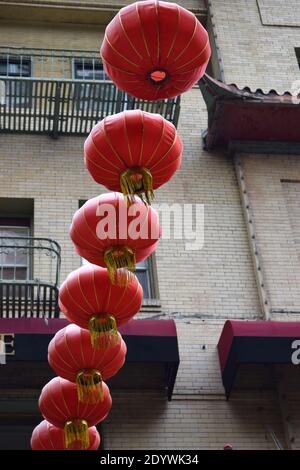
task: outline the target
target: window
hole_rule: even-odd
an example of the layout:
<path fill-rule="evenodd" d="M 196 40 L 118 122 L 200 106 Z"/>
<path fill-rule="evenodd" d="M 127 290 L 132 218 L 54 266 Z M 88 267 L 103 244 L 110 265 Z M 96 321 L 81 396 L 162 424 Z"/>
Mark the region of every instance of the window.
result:
<path fill-rule="evenodd" d="M 16 80 L 12 80 L 1 83 L 5 83 L 5 87 L 1 86 L 0 90 L 1 96 L 1 103 L 11 106 L 17 106 L 19 107 L 30 106 L 31 100 L 31 82 Z M 0 76 L 15 78 L 31 77 L 31 59 L 23 56 L 11 56 L 8 55 L 4 56 L 0 56 Z"/>
<path fill-rule="evenodd" d="M 93 85 L 89 83 L 85 84 L 76 84 L 75 86 L 74 93 L 77 107 L 81 110 L 87 110 L 98 101 L 102 102 L 105 101 L 109 101 L 110 97 L 110 88 L 100 84 Z M 90 81 L 97 80 L 109 80 L 104 71 L 102 64 L 94 59 L 85 59 L 83 58 L 74 60 L 74 70 L 73 74 L 75 79 Z"/>
<path fill-rule="evenodd" d="M 30 219 L 10 219 L 0 218 L 0 279 L 4 281 L 19 281 L 28 280 L 30 276 L 30 254 L 28 249 L 26 248 L 27 240 L 23 240 L 18 237 L 28 237 L 30 233 Z"/>
<path fill-rule="evenodd" d="M 98 59 L 82 59 L 75 59 L 73 69 L 73 77 L 79 80 L 88 81 L 85 83 L 75 84 L 74 91 L 74 98 L 78 109 L 88 111 L 96 111 L 102 103 L 100 109 L 105 108 L 104 115 L 116 113 L 116 103 L 120 107 L 119 111 L 126 109 L 128 98 L 126 94 L 120 92 L 111 82 L 111 81 L 104 71 L 103 66 Z M 105 83 L 98 83 L 92 84 L 89 82 L 94 81 L 102 81 Z"/>
<path fill-rule="evenodd" d="M 104 73 L 103 66 L 99 61 L 94 59 L 90 60 L 90 59 L 86 60 L 83 58 L 81 59 L 76 59 L 74 62 L 74 78 L 82 80 L 110 80 L 108 76 Z"/>
<path fill-rule="evenodd" d="M 143 289 L 143 297 L 146 299 L 154 298 L 153 292 L 152 271 L 151 267 L 152 269 L 151 257 L 149 260 L 149 258 L 137 264 L 136 269 L 136 274 Z"/>

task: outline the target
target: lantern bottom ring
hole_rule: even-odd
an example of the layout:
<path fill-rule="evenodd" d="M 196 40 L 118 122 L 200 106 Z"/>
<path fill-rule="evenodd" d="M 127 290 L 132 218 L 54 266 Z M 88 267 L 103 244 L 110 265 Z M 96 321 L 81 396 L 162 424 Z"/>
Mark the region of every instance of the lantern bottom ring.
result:
<path fill-rule="evenodd" d="M 129 205 L 135 203 L 135 195 L 139 195 L 143 200 L 143 192 L 145 195 L 146 203 L 151 204 L 154 197 L 153 190 L 153 179 L 150 170 L 144 167 L 133 167 L 125 170 L 120 176 L 120 184 L 123 195 L 128 199 Z"/>
<path fill-rule="evenodd" d="M 147 79 L 149 80 L 152 85 L 159 86 L 163 85 L 167 82 L 169 81 L 170 77 L 167 71 L 158 67 L 149 72 L 147 75 Z"/>

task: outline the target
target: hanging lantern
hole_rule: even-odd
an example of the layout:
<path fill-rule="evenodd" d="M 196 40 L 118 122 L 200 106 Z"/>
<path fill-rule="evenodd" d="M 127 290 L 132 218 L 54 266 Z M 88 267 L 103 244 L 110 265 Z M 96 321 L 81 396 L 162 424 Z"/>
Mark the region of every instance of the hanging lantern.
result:
<path fill-rule="evenodd" d="M 112 402 L 108 387 L 104 382 L 102 383 L 103 391 L 103 400 L 93 404 L 89 404 L 83 403 L 78 400 L 76 384 L 59 377 L 55 377 L 43 387 L 39 400 L 39 407 L 44 418 L 53 425 L 64 430 L 64 444 L 66 449 L 78 449 L 78 447 L 85 449 L 89 449 L 90 445 L 88 428 L 95 425 L 105 419 L 110 410 Z"/>
<path fill-rule="evenodd" d="M 90 262 L 107 268 L 112 283 L 125 284 L 129 281 L 128 271 L 122 271 L 118 276 L 117 269 L 126 268 L 131 271 L 135 270 L 136 262 L 142 261 L 154 251 L 161 232 L 157 213 L 149 206 L 144 204 L 141 199 L 133 196 L 133 204 L 128 206 L 121 193 L 107 193 L 89 200 L 74 214 L 70 230 L 70 235 L 78 254 Z"/>
<path fill-rule="evenodd" d="M 53 369 L 59 376 L 77 384 L 78 400 L 87 403 L 95 403 L 100 400 L 103 400 L 103 394 L 102 381 L 106 380 L 116 374 L 125 362 L 126 346 L 120 334 L 117 332 L 117 341 L 115 345 L 107 350 L 99 349 L 95 350 L 92 346 L 90 333 L 74 324 L 71 324 L 57 332 L 49 344 L 48 351 L 48 362 Z"/>
<path fill-rule="evenodd" d="M 138 313 L 141 307 L 143 295 L 143 290 L 136 276 L 132 274 L 127 286 L 121 286 L 111 283 L 107 269 L 102 268 L 94 265 L 86 265 L 70 273 L 61 286 L 59 292 L 59 305 L 61 310 L 70 322 L 74 323 L 85 329 L 89 329 L 91 334 L 92 346 L 103 349 L 110 348 L 118 343 L 117 326 L 121 325 L 129 321 L 134 315 Z"/>
<path fill-rule="evenodd" d="M 107 27 L 101 49 L 101 54 L 105 70 L 117 87 L 133 96 L 147 100 L 156 100 L 174 97 L 190 89 L 204 74 L 210 57 L 211 51 L 207 32 L 197 19 L 194 14 L 175 3 L 163 2 L 155 0 L 150 0 L 131 4 L 121 9 Z"/>
<path fill-rule="evenodd" d="M 181 164 L 182 152 L 182 143 L 173 124 L 164 119 L 161 115 L 135 110 L 108 116 L 93 128 L 85 143 L 84 149 L 85 155 L 85 163 L 90 173 L 96 182 L 103 185 L 113 191 L 119 191 L 129 198 L 135 194 L 141 195 L 145 194 L 146 202 L 151 203 L 153 196 L 153 190 L 158 188 L 169 180 Z"/>
<path fill-rule="evenodd" d="M 33 431 L 31 439 L 31 446 L 32 450 L 69 450 L 65 448 L 64 434 L 63 429 L 56 427 L 44 419 Z M 89 440 L 90 445 L 86 450 L 97 450 L 100 444 L 100 436 L 95 426 L 88 428 Z M 72 450 L 84 450 L 80 442 L 78 440 Z"/>

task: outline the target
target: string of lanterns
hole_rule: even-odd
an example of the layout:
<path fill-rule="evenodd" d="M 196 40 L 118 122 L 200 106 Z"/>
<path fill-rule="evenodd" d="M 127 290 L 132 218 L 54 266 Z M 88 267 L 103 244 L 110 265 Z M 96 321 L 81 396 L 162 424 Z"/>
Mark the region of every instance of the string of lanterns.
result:
<path fill-rule="evenodd" d="M 153 191 L 168 181 L 180 166 L 182 157 L 182 143 L 174 126 L 160 115 L 136 110 L 110 115 L 94 126 L 84 145 L 85 164 L 94 180 L 114 192 L 100 195 L 87 201 L 74 215 L 70 229 L 70 235 L 77 253 L 91 263 L 70 273 L 59 289 L 59 308 L 71 323 L 56 333 L 48 347 L 48 362 L 57 375 L 43 387 L 39 400 L 39 407 L 44 419 L 33 431 L 31 441 L 32 450 L 95 450 L 100 446 L 100 436 L 95 426 L 107 417 L 112 404 L 109 388 L 104 381 L 116 374 L 125 362 L 126 345 L 117 328 L 132 319 L 140 310 L 143 294 L 142 288 L 134 273 L 136 264 L 150 256 L 156 249 L 161 233 L 158 215 L 150 205 L 154 196 Z M 137 98 L 149 100 L 167 99 L 178 95 L 189 89 L 204 73 L 210 57 L 210 47 L 207 32 L 193 14 L 175 3 L 148 0 L 135 3 L 122 8 L 106 29 L 101 51 L 104 69 L 116 86 Z"/>

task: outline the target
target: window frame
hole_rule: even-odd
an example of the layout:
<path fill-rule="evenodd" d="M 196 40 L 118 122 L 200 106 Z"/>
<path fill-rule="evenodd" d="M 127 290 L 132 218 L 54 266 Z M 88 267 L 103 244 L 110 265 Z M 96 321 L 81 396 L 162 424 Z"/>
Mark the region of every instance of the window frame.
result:
<path fill-rule="evenodd" d="M 26 265 L 20 264 L 1 264 L 1 258 L 2 253 L 0 253 L 0 271 L 2 275 L 1 280 L 8 283 L 11 282 L 25 282 L 29 281 L 32 277 L 33 269 L 33 258 L 32 254 L 29 249 L 26 256 L 27 260 Z M 27 235 L 24 235 L 25 238 L 31 236 L 31 218 L 20 217 L 18 218 L 0 217 L 0 230 L 3 229 L 9 230 L 10 229 L 27 228 Z M 13 279 L 4 279 L 3 274 L 5 268 L 11 268 L 14 270 L 14 274 Z M 17 279 L 16 274 L 16 270 L 19 268 L 26 268 L 26 277 L 23 279 Z"/>
<path fill-rule="evenodd" d="M 31 94 L 32 83 L 24 81 L 7 81 L 5 86 L 4 93 L 2 92 L 4 99 L 1 99 L 1 104 L 8 106 L 15 106 L 20 108 L 25 107 L 31 107 L 32 101 L 32 92 Z M 0 56 L 0 63 L 6 63 L 6 74 L 0 74 L 0 83 L 1 81 L 1 77 L 10 78 L 32 78 L 33 61 L 31 56 L 16 55 L 12 55 L 10 59 L 10 54 L 6 54 L 6 59 L 5 54 Z M 20 69 L 20 74 L 9 73 L 9 65 L 19 65 Z M 28 74 L 23 75 L 22 71 L 22 67 L 23 63 L 27 63 L 29 70 Z"/>
<path fill-rule="evenodd" d="M 86 61 L 84 57 L 75 57 L 73 58 L 72 59 L 72 78 L 76 80 L 91 81 L 106 81 L 111 82 L 111 81 L 104 71 L 103 65 L 101 62 L 94 64 L 96 63 L 94 62 L 99 60 L 95 58 L 87 58 Z M 88 65 L 88 63 L 92 63 L 93 69 L 93 77 L 91 78 L 80 78 L 76 76 L 76 65 L 80 65 L 81 62 L 83 66 L 83 72 L 84 70 L 84 65 L 85 61 Z M 97 71 L 95 71 L 95 66 L 100 66 L 102 67 L 101 71 L 103 72 L 104 78 L 95 78 L 95 73 L 97 73 Z"/>
<path fill-rule="evenodd" d="M 136 270 L 136 274 L 142 271 L 146 271 L 148 284 L 149 297 L 145 297 L 142 299 L 147 302 L 151 302 L 151 300 L 158 300 L 159 298 L 158 284 L 157 277 L 157 270 L 156 263 L 155 254 L 152 254 L 150 257 L 145 260 L 147 264 L 147 268 L 139 267 L 137 266 Z"/>

